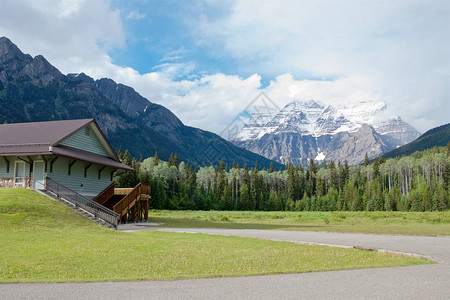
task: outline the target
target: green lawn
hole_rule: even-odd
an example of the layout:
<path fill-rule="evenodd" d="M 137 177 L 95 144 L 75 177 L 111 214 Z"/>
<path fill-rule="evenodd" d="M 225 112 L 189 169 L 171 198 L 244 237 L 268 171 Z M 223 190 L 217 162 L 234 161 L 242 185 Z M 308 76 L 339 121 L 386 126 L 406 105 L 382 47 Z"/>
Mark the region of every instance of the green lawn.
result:
<path fill-rule="evenodd" d="M 450 211 L 438 212 L 283 212 L 221 211 L 159 211 L 155 210 L 149 212 L 151 222 L 163 223 L 160 227 L 205 228 L 259 229 L 340 232 L 386 234 L 421 235 L 444 236 L 450 235 Z"/>
<path fill-rule="evenodd" d="M 278 242 L 255 239 L 199 234 L 155 232 L 144 232 L 126 233 L 107 229 L 97 225 L 56 202 L 29 190 L 0 188 L 0 282 L 48 282 L 171 279 L 234 276 L 304 272 L 433 263 L 431 261 L 350 249 L 298 245 L 286 242 Z"/>

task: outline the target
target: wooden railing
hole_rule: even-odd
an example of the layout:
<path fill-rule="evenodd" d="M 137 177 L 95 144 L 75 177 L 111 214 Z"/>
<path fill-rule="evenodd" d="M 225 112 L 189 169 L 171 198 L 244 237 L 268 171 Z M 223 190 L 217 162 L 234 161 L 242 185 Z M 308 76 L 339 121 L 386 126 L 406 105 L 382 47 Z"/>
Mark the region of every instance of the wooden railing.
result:
<path fill-rule="evenodd" d="M 114 190 L 114 194 L 117 195 L 124 195 L 124 196 L 131 192 L 134 188 L 115 188 Z"/>
<path fill-rule="evenodd" d="M 103 204 L 110 198 L 115 194 L 115 184 L 114 182 L 109 186 L 92 200 L 100 204 Z"/>
<path fill-rule="evenodd" d="M 135 203 L 135 202 L 139 200 L 144 196 L 150 197 L 151 189 L 150 185 L 139 183 L 135 188 L 128 192 L 124 198 L 113 207 L 114 212 L 119 213 L 120 217 L 124 216 L 127 212 Z M 130 190 L 128 189 L 123 189 L 126 190 Z M 120 189 L 115 189 L 118 190 Z"/>
<path fill-rule="evenodd" d="M 47 191 L 49 191 L 57 196 L 59 199 L 63 199 L 73 204 L 77 207 L 80 207 L 86 211 L 116 227 L 117 227 L 119 216 L 119 214 L 90 199 L 89 199 L 78 193 L 70 189 L 47 177 L 45 185 Z"/>

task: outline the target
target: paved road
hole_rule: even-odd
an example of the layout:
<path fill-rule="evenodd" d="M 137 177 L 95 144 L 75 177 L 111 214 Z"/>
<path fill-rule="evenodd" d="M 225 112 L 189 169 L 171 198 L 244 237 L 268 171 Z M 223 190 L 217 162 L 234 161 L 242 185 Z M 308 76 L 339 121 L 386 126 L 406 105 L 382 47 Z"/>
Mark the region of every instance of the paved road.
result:
<path fill-rule="evenodd" d="M 440 263 L 429 265 L 339 271 L 295 274 L 205 279 L 166 281 L 119 282 L 93 283 L 29 284 L 10 284 L 0 285 L 0 299 L 132 299 L 136 298 L 157 299 L 450 299 L 450 237 L 428 237 L 311 232 L 253 230 L 207 229 L 182 229 L 145 227 L 133 225 L 128 225 L 121 228 L 123 230 L 149 230 L 193 232 L 230 235 L 299 242 L 309 242 L 394 250 L 431 256 Z"/>

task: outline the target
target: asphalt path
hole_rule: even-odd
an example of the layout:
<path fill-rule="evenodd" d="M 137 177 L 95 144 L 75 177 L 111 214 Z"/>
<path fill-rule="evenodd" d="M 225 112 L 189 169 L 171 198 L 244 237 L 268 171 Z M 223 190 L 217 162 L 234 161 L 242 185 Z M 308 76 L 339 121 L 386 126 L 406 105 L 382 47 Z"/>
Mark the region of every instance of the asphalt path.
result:
<path fill-rule="evenodd" d="M 162 281 L 110 282 L 82 283 L 15 284 L 0 284 L 0 299 L 161 299 L 450 299 L 450 237 L 431 237 L 313 232 L 258 230 L 214 229 L 192 229 L 160 228 L 129 224 L 119 228 L 125 231 L 148 230 L 201 233 L 227 235 L 304 243 L 326 244 L 348 247 L 358 246 L 365 248 L 374 248 L 428 256 L 438 262 L 438 264 L 368 269 L 277 275 Z"/>

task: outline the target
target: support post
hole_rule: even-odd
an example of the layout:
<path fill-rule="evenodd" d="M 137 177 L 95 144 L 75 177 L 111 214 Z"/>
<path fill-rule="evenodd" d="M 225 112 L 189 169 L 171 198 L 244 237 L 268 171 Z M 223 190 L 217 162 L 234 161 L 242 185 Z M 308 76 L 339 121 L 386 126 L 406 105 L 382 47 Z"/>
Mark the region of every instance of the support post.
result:
<path fill-rule="evenodd" d="M 50 173 L 54 172 L 53 171 L 53 165 L 59 157 L 60 156 L 57 156 L 53 158 L 50 163 Z"/>
<path fill-rule="evenodd" d="M 11 172 L 10 171 L 10 163 L 8 159 L 7 160 L 6 156 L 3 156 L 3 158 L 6 164 L 7 173 Z"/>
<path fill-rule="evenodd" d="M 145 208 L 143 209 L 145 209 L 144 213 L 144 217 L 145 221 L 148 221 L 148 214 L 149 200 L 146 200 Z"/>
<path fill-rule="evenodd" d="M 87 173 L 88 169 L 92 166 L 92 163 L 90 163 L 85 167 L 84 172 L 84 177 L 86 178 L 87 177 Z"/>
<path fill-rule="evenodd" d="M 105 168 L 105 166 L 103 166 L 103 167 L 99 169 L 98 175 L 98 179 L 102 178 L 101 177 L 101 173 Z"/>
<path fill-rule="evenodd" d="M 31 157 L 32 156 L 27 156 L 30 166 L 29 171 L 29 177 L 32 177 L 33 169 L 33 161 Z"/>
<path fill-rule="evenodd" d="M 71 175 L 71 169 L 73 165 L 78 161 L 76 160 L 73 161 L 69 164 L 68 175 Z"/>
<path fill-rule="evenodd" d="M 110 177 L 110 181 L 113 181 L 113 177 L 114 173 L 118 170 L 117 169 L 113 169 L 115 170 L 111 171 Z"/>

